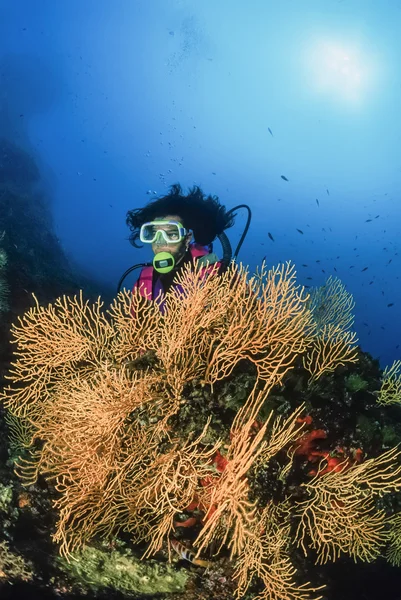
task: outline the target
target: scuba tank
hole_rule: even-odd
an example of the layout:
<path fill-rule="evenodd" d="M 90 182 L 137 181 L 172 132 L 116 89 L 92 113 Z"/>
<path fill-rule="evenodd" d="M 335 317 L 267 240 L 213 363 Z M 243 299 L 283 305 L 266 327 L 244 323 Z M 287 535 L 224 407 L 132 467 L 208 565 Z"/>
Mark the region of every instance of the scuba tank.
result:
<path fill-rule="evenodd" d="M 252 214 L 248 205 L 244 204 L 240 204 L 229 210 L 226 215 L 228 215 L 240 208 L 246 208 L 248 212 L 247 221 L 238 244 L 233 255 L 230 241 L 224 231 L 216 236 L 222 245 L 223 255 L 221 261 L 221 265 L 218 273 L 219 275 L 225 272 L 231 262 L 236 260 L 237 256 L 246 236 L 251 222 Z M 153 262 L 148 262 L 146 263 L 139 263 L 132 266 L 124 272 L 118 283 L 117 290 L 117 294 L 120 292 L 124 279 L 133 271 L 138 268 L 153 266 Z M 213 252 L 213 244 L 209 244 L 209 251 Z"/>

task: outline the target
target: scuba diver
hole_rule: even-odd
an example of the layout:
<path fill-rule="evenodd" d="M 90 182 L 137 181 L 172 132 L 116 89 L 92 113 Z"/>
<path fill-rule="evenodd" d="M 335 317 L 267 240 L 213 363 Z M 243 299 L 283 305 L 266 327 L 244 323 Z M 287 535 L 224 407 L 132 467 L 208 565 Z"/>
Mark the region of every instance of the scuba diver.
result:
<path fill-rule="evenodd" d="M 148 203 L 145 207 L 128 211 L 126 221 L 131 231 L 129 241 L 136 248 L 142 248 L 137 243 L 139 239 L 142 243 L 151 245 L 154 255 L 153 262 L 135 265 L 126 271 L 120 279 L 117 292 L 121 289 L 122 282 L 133 269 L 143 267 L 133 289 L 139 288 L 140 294 L 150 300 L 158 299 L 160 311 L 164 314 L 164 296 L 173 284 L 175 277 L 182 267 L 190 262 L 201 269 L 201 275 L 217 269 L 217 274 L 222 274 L 236 257 L 248 230 L 251 218 L 251 211 L 247 205 L 239 205 L 228 211 L 221 205 L 217 196 L 205 195 L 199 186 L 194 186 L 185 196 L 180 185 L 174 184 L 167 195 Z M 249 218 L 233 258 L 230 243 L 224 231 L 234 225 L 235 217 L 234 211 L 242 207 L 247 208 Z M 220 260 L 213 250 L 213 242 L 217 238 L 221 241 L 224 256 Z"/>

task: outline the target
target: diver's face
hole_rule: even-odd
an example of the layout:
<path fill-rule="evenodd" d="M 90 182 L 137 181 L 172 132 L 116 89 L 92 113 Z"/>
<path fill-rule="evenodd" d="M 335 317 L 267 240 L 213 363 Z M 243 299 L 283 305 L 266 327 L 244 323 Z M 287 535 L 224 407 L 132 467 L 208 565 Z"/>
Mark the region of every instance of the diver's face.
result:
<path fill-rule="evenodd" d="M 162 252 L 168 252 L 173 255 L 176 263 L 183 257 L 187 249 L 192 238 L 192 232 L 189 232 L 185 237 L 185 238 L 176 244 L 167 243 L 161 235 L 158 236 L 156 242 L 152 243 L 152 249 L 155 254 Z M 182 218 L 177 215 L 166 215 L 158 217 L 154 220 L 162 220 L 177 221 L 182 223 Z M 166 224 L 159 227 L 167 230 L 170 226 Z"/>

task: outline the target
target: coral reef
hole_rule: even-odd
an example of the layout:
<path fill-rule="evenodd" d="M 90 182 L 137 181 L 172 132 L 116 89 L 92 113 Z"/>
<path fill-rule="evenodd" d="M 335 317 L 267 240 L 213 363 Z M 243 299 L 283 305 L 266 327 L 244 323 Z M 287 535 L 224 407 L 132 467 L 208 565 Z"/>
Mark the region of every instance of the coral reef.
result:
<path fill-rule="evenodd" d="M 179 277 L 184 293 L 168 292 L 165 315 L 138 294 L 121 293 L 105 312 L 100 301 L 92 304 L 80 297 L 63 297 L 47 307 L 37 304 L 13 326 L 12 335 L 18 351 L 3 398 L 25 453 L 16 462 L 16 472 L 28 486 L 45 478 L 51 490 L 57 522 L 53 538 L 71 565 L 77 555 L 82 566 L 74 574 L 98 591 L 106 584 L 118 589 L 108 566 L 96 583 L 84 563 L 117 565 L 126 573 L 134 569 L 138 556 L 153 561 L 171 559 L 175 548 L 194 570 L 207 566 L 208 571 L 181 579 L 187 594 L 196 578 L 217 582 L 222 596 L 234 592 L 237 597 L 289 599 L 324 598 L 323 579 L 307 584 L 300 577 L 312 560 L 318 565 L 346 556 L 371 563 L 395 537 L 397 494 L 401 487 L 400 454 L 396 447 L 384 452 L 382 431 L 388 424 L 376 397 L 382 385 L 380 371 L 355 347 L 355 337 L 350 331 L 352 302 L 339 282 L 332 280 L 323 292 L 324 312 L 314 294 L 313 301 L 296 285 L 294 268 L 288 263 L 250 277 L 244 267 L 233 266 L 222 278 L 210 277 L 204 282 L 189 268 Z M 379 421 L 379 435 L 372 446 L 370 434 L 358 435 L 356 407 L 369 424 L 373 413 Z M 127 536 L 126 557 L 110 549 L 107 559 L 99 553 L 99 542 Z M 222 563 L 228 560 L 232 568 L 229 581 L 222 581 Z M 34 428 L 26 435 L 24 423 Z"/>

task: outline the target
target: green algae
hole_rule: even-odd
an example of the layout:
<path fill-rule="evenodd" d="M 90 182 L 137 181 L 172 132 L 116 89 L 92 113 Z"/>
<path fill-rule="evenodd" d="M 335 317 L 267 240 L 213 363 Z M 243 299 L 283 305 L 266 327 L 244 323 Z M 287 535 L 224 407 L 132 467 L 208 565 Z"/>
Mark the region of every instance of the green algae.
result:
<path fill-rule="evenodd" d="M 85 546 L 81 551 L 73 554 L 69 562 L 63 558 L 58 558 L 58 563 L 62 568 L 74 581 L 79 587 L 93 591 L 100 591 L 107 588 L 127 594 L 132 593 L 140 593 L 144 595 L 152 595 L 158 593 L 170 593 L 183 591 L 188 577 L 188 572 L 184 570 L 178 570 L 169 564 L 154 560 L 142 560 L 134 555 L 128 548 L 106 550 L 89 546 Z"/>

